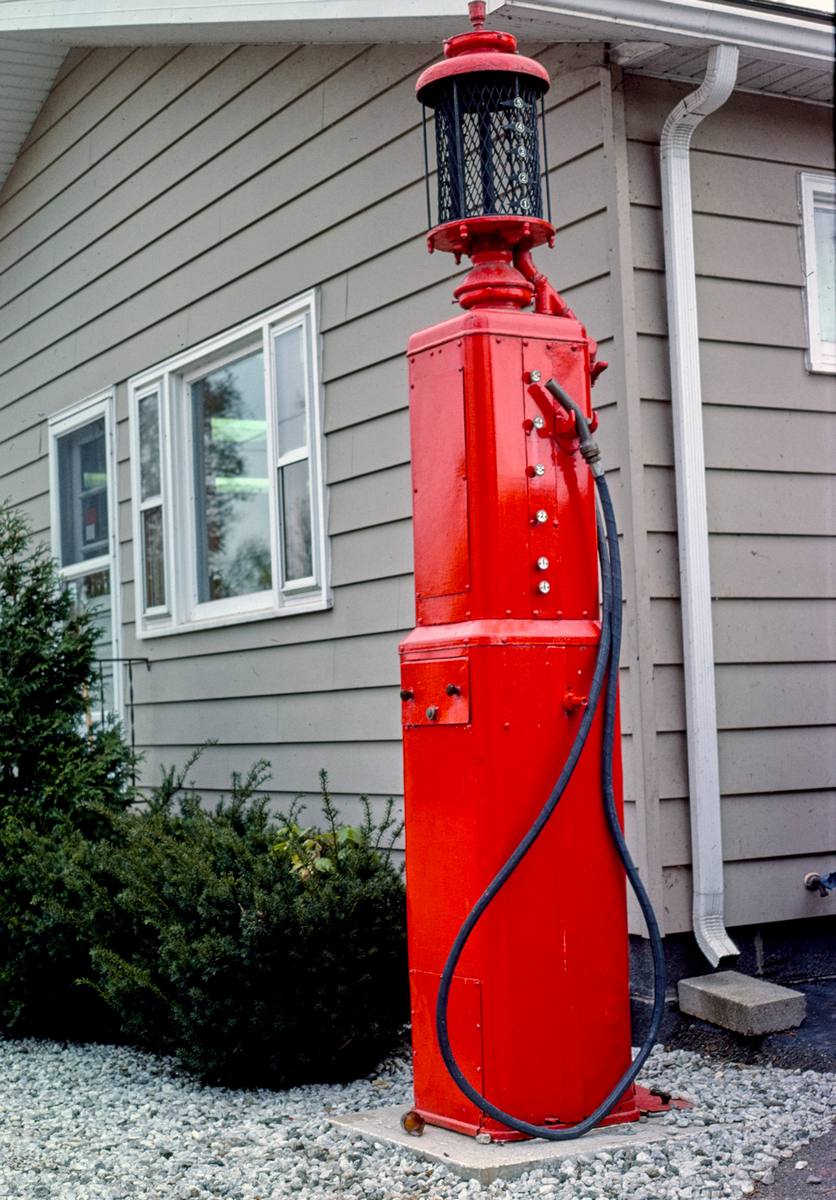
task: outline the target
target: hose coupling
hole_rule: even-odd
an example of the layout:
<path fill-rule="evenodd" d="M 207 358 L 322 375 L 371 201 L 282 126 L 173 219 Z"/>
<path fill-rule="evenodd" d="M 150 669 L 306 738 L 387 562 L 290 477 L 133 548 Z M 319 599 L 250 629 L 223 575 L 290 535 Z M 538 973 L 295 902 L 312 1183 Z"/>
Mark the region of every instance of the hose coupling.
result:
<path fill-rule="evenodd" d="M 591 435 L 589 420 L 575 400 L 566 392 L 553 377 L 545 384 L 545 388 L 567 413 L 574 417 L 575 428 L 579 441 L 578 449 L 588 465 L 593 476 L 597 478 L 603 477 L 605 472 L 600 460 L 601 456 L 599 447 Z"/>
<path fill-rule="evenodd" d="M 601 455 L 600 449 L 597 443 L 590 436 L 585 439 L 580 439 L 579 448 L 581 454 L 589 466 L 593 476 L 599 477 L 604 474 L 604 468 L 600 461 Z"/>

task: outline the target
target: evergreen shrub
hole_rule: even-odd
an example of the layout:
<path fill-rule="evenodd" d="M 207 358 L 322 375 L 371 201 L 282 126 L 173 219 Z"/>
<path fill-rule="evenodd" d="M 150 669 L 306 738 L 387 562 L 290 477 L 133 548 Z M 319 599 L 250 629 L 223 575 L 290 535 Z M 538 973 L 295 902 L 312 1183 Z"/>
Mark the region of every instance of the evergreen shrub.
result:
<path fill-rule="evenodd" d="M 45 548 L 33 547 L 27 524 L 18 514 L 0 506 L 0 1035 L 127 1041 L 175 1056 L 204 1080 L 243 1086 L 280 1086 L 316 1080 L 347 1080 L 370 1070 L 395 1047 L 408 1016 L 404 887 L 388 853 L 398 833 L 390 808 L 376 825 L 367 802 L 361 826 L 339 825 L 324 773 L 320 778 L 325 830 L 301 828 L 298 803 L 284 818 L 271 814 L 260 790 L 267 778 L 267 763 L 258 763 L 243 777 L 233 775 L 230 797 L 208 812 L 187 779 L 197 754 L 178 772 L 171 768 L 141 804 L 130 784 L 135 763 L 117 725 L 93 725 L 85 718 L 94 679 L 96 633 L 89 617 L 76 611 Z"/>
<path fill-rule="evenodd" d="M 208 812 L 185 782 L 191 762 L 180 772 L 168 771 L 145 808 L 120 819 L 125 839 L 100 844 L 95 869 L 88 873 L 87 913 L 92 965 L 90 983 L 116 1013 L 124 1036 L 147 1049 L 171 1053 L 205 1081 L 230 1085 L 280 1087 L 302 1082 L 347 1080 L 369 1071 L 397 1045 L 408 1015 L 404 888 L 400 874 L 389 862 L 388 850 L 396 833 L 390 807 L 381 823 L 375 826 L 366 800 L 366 819 L 360 827 L 339 825 L 324 773 L 320 780 L 326 832 L 300 828 L 298 806 L 285 818 L 272 817 L 258 791 L 266 779 L 267 763 L 257 763 L 245 777 L 233 776 L 231 797 Z"/>
<path fill-rule="evenodd" d="M 89 997 L 82 997 L 74 981 L 89 963 L 87 947 L 78 929 L 78 892 L 68 885 L 68 875 L 82 868 L 93 845 L 111 833 L 113 818 L 130 804 L 133 760 L 117 725 L 90 726 L 84 721 L 94 680 L 96 631 L 88 614 L 76 611 L 70 594 L 60 588 L 56 568 L 45 546 L 32 546 L 29 525 L 20 514 L 0 504 L 0 1031 L 76 1038 L 113 1029 L 106 1010 Z"/>

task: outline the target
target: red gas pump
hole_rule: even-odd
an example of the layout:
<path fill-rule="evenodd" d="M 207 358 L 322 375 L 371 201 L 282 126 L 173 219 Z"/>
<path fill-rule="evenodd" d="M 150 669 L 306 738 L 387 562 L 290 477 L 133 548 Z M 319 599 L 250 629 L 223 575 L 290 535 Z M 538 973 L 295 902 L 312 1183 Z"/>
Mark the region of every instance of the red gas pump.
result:
<path fill-rule="evenodd" d="M 445 42 L 445 60 L 426 69 L 416 84 L 420 101 L 434 113 L 439 209 L 428 247 L 470 257 L 474 267 L 454 292 L 464 313 L 410 338 L 409 353 L 417 626 L 401 646 L 408 904 L 415 1105 L 404 1127 L 430 1123 L 499 1141 L 531 1135 L 563 1140 L 600 1123 L 633 1120 L 665 1103 L 632 1083 L 657 1034 L 664 1003 L 664 961 L 655 918 L 624 844 L 616 692 L 621 600 L 616 531 L 596 444 L 589 388 L 606 364 L 596 362 L 596 344 L 532 262 L 531 248 L 554 241 L 555 230 L 543 212 L 539 134 L 549 80 L 541 64 L 517 54 L 513 35 L 483 30 L 484 4 L 470 4 L 473 30 Z M 658 987 L 649 1037 L 631 1066 L 625 870 L 636 890 L 654 941 Z M 602 503 L 606 532 L 596 528 L 596 490 Z"/>

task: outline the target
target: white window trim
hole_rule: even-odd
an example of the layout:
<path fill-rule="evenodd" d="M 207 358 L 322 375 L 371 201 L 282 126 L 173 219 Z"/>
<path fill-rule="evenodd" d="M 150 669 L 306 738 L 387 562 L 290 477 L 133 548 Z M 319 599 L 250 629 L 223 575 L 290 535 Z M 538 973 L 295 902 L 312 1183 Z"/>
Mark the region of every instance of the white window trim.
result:
<path fill-rule="evenodd" d="M 828 204 L 836 206 L 836 175 L 801 173 L 799 177 L 799 185 L 802 222 L 801 228 L 805 291 L 805 305 L 808 339 L 807 366 L 811 372 L 836 373 L 836 343 L 822 339 L 821 332 L 817 279 L 817 253 L 814 222 L 814 213 L 817 202 L 824 198 Z"/>
<path fill-rule="evenodd" d="M 329 585 L 329 547 L 326 532 L 326 500 L 321 380 L 319 370 L 318 297 L 313 289 L 144 371 L 128 380 L 136 637 L 144 639 L 323 610 L 332 606 Z M 264 350 L 266 416 L 268 425 L 268 465 L 271 481 L 270 523 L 273 560 L 273 586 L 268 592 L 197 603 L 194 475 L 191 465 L 191 406 L 182 401 L 187 379 L 218 363 L 238 356 L 250 346 Z M 166 606 L 143 611 L 144 562 L 141 523 L 138 399 L 154 390 L 159 390 L 162 494 Z M 307 321 L 311 350 L 308 366 L 309 450 L 278 457 L 277 449 L 275 378 L 273 346 L 276 327 L 287 328 Z M 306 455 L 310 461 L 312 542 L 314 569 L 312 578 L 282 585 L 282 552 L 278 500 L 278 474 L 282 465 Z"/>
<path fill-rule="evenodd" d="M 59 578 L 70 580 L 107 568 L 110 572 L 112 636 L 111 641 L 111 657 L 118 658 L 122 655 L 122 620 L 118 501 L 115 414 L 115 392 L 112 387 L 92 395 L 50 416 L 48 420 L 49 442 L 49 482 L 51 549 L 58 566 Z M 59 493 L 57 439 L 96 420 L 104 416 L 108 479 L 107 492 L 109 553 L 65 567 L 61 565 L 60 497 Z M 112 662 L 114 716 L 123 717 L 123 684 L 120 663 Z"/>

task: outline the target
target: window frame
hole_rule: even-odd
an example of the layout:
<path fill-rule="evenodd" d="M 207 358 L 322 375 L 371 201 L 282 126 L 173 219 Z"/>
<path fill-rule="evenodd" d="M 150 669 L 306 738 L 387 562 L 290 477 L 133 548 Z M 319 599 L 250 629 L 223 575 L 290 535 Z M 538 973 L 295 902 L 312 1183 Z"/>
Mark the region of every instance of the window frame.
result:
<path fill-rule="evenodd" d="M 109 387 L 48 416 L 49 460 L 50 543 L 60 580 L 72 581 L 105 569 L 110 573 L 111 631 L 111 658 L 118 660 L 122 652 L 122 617 L 117 474 L 118 468 L 115 437 L 115 388 Z M 108 552 L 67 566 L 62 566 L 61 525 L 61 507 L 59 489 L 59 459 L 57 445 L 60 438 L 102 418 L 105 426 L 105 450 L 107 466 Z M 93 709 L 93 718 L 102 721 L 107 715 L 122 719 L 124 704 L 122 674 L 119 661 L 112 661 L 113 711 L 109 715 Z"/>
<path fill-rule="evenodd" d="M 801 172 L 799 176 L 799 194 L 801 213 L 801 234 L 804 281 L 805 309 L 808 342 L 807 367 L 810 372 L 835 374 L 836 370 L 836 342 L 824 340 L 821 334 L 818 288 L 818 270 L 814 215 L 821 199 L 825 199 L 827 207 L 836 208 L 836 176 L 827 174 Z"/>
<path fill-rule="evenodd" d="M 318 307 L 316 292 L 312 290 L 184 351 L 128 380 L 133 534 L 134 545 L 136 634 L 139 639 L 287 616 L 330 608 L 322 404 L 319 368 Z M 196 378 L 257 350 L 263 354 L 272 583 L 265 591 L 201 602 L 198 598 L 198 542 L 193 417 L 189 386 Z M 155 391 L 159 394 L 163 564 L 166 587 L 166 605 L 144 608 L 145 568 L 141 512 L 150 505 L 140 497 L 139 400 Z M 306 445 L 285 458 L 278 455 L 278 411 L 274 349 L 276 335 L 301 324 L 306 336 Z M 305 458 L 309 463 L 313 576 L 284 583 L 284 555 L 280 509 L 280 472 L 283 464 Z M 177 463 L 188 465 L 178 472 Z"/>

